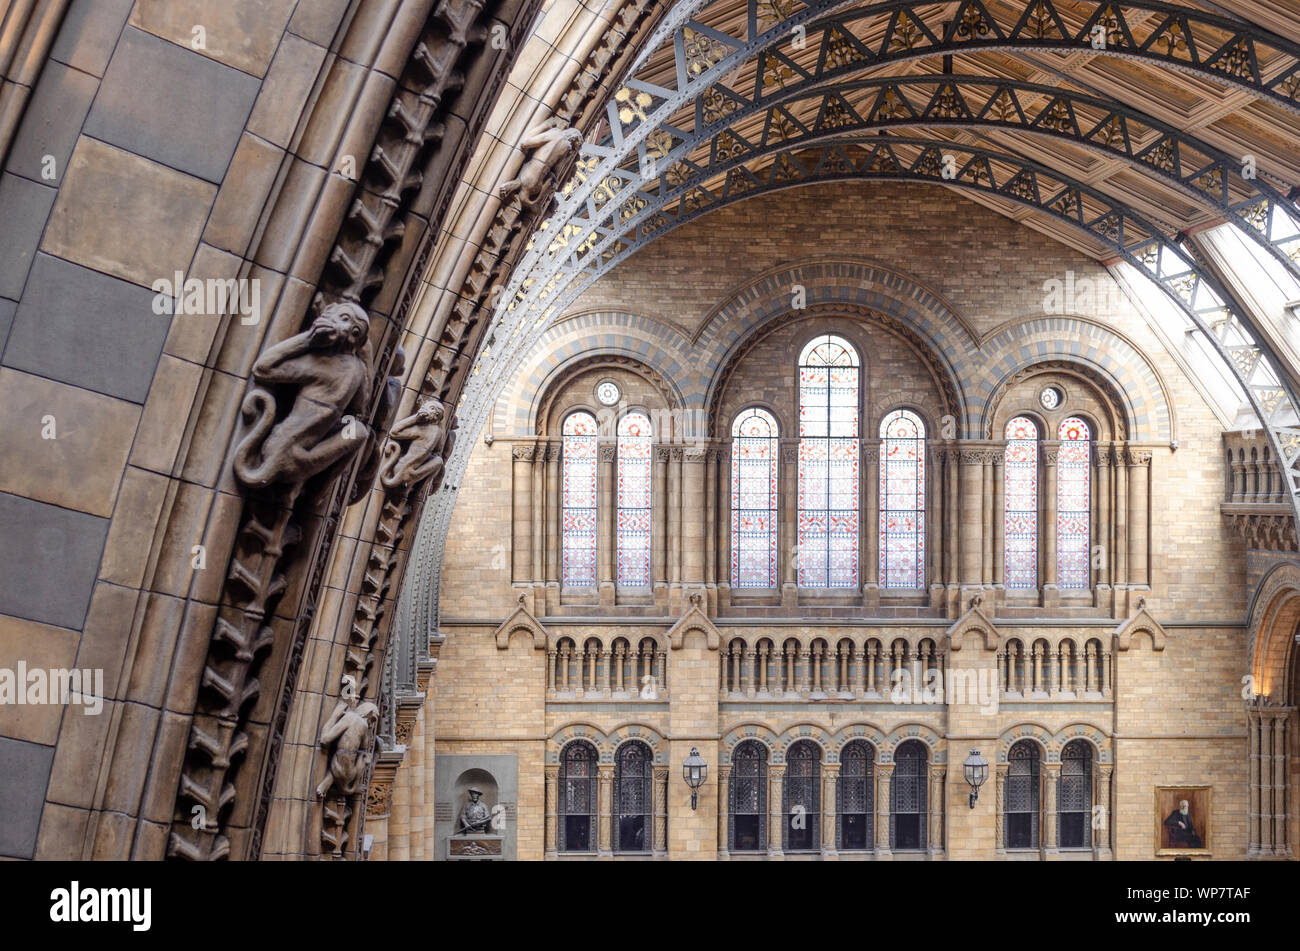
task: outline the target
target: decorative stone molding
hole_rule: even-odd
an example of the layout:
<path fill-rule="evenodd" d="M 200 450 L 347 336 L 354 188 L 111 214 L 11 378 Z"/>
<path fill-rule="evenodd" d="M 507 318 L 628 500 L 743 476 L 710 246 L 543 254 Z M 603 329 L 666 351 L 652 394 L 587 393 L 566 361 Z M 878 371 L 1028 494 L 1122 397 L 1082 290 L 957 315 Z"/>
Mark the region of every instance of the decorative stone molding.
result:
<path fill-rule="evenodd" d="M 690 607 L 676 624 L 668 631 L 666 636 L 672 650 L 682 649 L 686 633 L 699 630 L 705 637 L 708 649 L 712 651 L 718 650 L 722 640 L 721 633 L 704 611 L 704 597 L 698 593 L 690 594 Z"/>
<path fill-rule="evenodd" d="M 532 461 L 536 452 L 536 445 L 523 445 L 517 444 L 512 447 L 512 458 L 517 461 Z"/>
<path fill-rule="evenodd" d="M 946 631 L 947 648 L 951 651 L 961 650 L 967 633 L 978 633 L 981 637 L 984 649 L 988 651 L 996 651 L 1001 643 L 1001 636 L 993 620 L 982 611 L 983 596 L 977 594 L 971 598 L 967 611 Z"/>
<path fill-rule="evenodd" d="M 1160 623 L 1147 611 L 1145 598 L 1138 597 L 1137 610 L 1132 616 L 1116 627 L 1113 633 L 1117 650 L 1126 651 L 1132 647 L 1134 636 L 1145 633 L 1151 637 L 1154 651 L 1163 651 L 1167 641 L 1167 635 Z"/>
<path fill-rule="evenodd" d="M 615 462 L 617 455 L 617 448 L 615 444 L 611 443 L 598 445 L 598 458 L 601 463 L 611 463 Z"/>
<path fill-rule="evenodd" d="M 1127 465 L 1135 467 L 1141 467 L 1150 466 L 1152 459 L 1152 451 L 1129 448 L 1125 448 L 1125 461 Z"/>

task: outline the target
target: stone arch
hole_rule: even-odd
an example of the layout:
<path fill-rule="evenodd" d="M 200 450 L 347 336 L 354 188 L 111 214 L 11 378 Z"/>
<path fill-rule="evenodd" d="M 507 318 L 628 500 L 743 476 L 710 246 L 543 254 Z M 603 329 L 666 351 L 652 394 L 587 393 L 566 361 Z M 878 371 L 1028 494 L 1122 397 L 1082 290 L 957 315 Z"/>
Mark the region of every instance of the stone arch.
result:
<path fill-rule="evenodd" d="M 1110 763 L 1112 759 L 1112 748 L 1110 738 L 1101 728 L 1089 723 L 1077 722 L 1066 725 L 1052 734 L 1051 740 L 1047 747 L 1047 762 L 1059 762 L 1064 747 L 1074 740 L 1083 740 L 1093 748 L 1094 763 Z"/>
<path fill-rule="evenodd" d="M 855 740 L 863 740 L 872 746 L 874 753 L 873 763 L 879 763 L 887 741 L 887 736 L 878 726 L 864 722 L 860 722 L 843 726 L 831 736 L 829 741 L 834 752 L 836 763 L 841 752 L 847 744 Z"/>
<path fill-rule="evenodd" d="M 665 736 L 653 727 L 640 722 L 629 722 L 611 729 L 607 735 L 611 756 L 616 756 L 618 748 L 627 742 L 634 741 L 643 742 L 651 749 L 654 766 L 668 765 L 670 752 Z"/>
<path fill-rule="evenodd" d="M 587 721 L 576 721 L 553 730 L 546 740 L 546 762 L 549 766 L 558 764 L 561 752 L 569 743 L 580 740 L 590 742 L 597 750 L 600 763 L 612 763 L 616 744 L 611 743 L 610 737 L 598 726 Z"/>
<path fill-rule="evenodd" d="M 782 759 L 793 744 L 801 740 L 809 740 L 818 746 L 822 753 L 822 763 L 838 761 L 837 750 L 833 743 L 832 736 L 823 726 L 810 721 L 801 721 L 789 725 L 778 735 Z"/>
<path fill-rule="evenodd" d="M 764 724 L 746 722 L 738 724 L 723 731 L 721 738 L 722 750 L 725 755 L 725 763 L 730 765 L 732 755 L 737 747 L 746 740 L 756 740 L 767 748 L 769 765 L 783 762 L 784 747 L 776 733 Z"/>
<path fill-rule="evenodd" d="M 997 739 L 996 754 L 996 763 L 1001 764 L 1007 763 L 1010 750 L 1016 743 L 1025 740 L 1029 740 L 1037 744 L 1045 760 L 1052 740 L 1052 731 L 1040 723 L 1032 722 L 1025 722 L 1011 727 L 1003 731 Z"/>
<path fill-rule="evenodd" d="M 1167 386 L 1146 355 L 1121 332 L 1083 316 L 1041 316 L 1006 325 L 986 336 L 980 345 L 986 360 L 984 372 L 973 378 L 969 395 L 973 405 L 980 407 L 976 430 L 980 438 L 995 438 L 991 428 L 1001 394 L 1017 379 L 1047 369 L 1058 369 L 1085 377 L 1122 410 L 1127 435 L 1114 437 L 1134 440 L 1171 442 L 1176 440 L 1176 421 Z"/>
<path fill-rule="evenodd" d="M 1248 660 L 1256 694 L 1268 695 L 1276 702 L 1285 702 L 1294 686 L 1288 682 L 1292 668 L 1290 661 L 1296 649 L 1294 637 L 1300 625 L 1300 565 L 1289 562 L 1274 566 L 1258 587 L 1248 614 Z"/>
<path fill-rule="evenodd" d="M 880 763 L 892 763 L 895 752 L 900 745 L 909 740 L 918 740 L 925 744 L 929 751 L 929 763 L 933 765 L 945 763 L 947 754 L 947 742 L 943 735 L 925 724 L 912 722 L 898 725 L 888 733 L 880 753 Z"/>

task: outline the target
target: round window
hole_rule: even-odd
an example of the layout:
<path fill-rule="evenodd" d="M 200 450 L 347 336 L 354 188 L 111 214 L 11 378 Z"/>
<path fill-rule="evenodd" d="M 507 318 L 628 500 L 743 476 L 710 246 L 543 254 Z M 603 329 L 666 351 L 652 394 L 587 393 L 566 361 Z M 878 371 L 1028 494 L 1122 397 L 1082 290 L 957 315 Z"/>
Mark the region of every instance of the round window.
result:
<path fill-rule="evenodd" d="M 1048 386 L 1043 389 L 1040 394 L 1040 403 L 1046 409 L 1053 410 L 1059 407 L 1063 401 L 1063 393 L 1057 386 Z"/>
<path fill-rule="evenodd" d="M 596 395 L 598 400 L 602 405 L 611 406 L 615 404 L 619 401 L 621 394 L 618 386 L 612 381 L 607 380 L 598 384 L 596 391 Z"/>

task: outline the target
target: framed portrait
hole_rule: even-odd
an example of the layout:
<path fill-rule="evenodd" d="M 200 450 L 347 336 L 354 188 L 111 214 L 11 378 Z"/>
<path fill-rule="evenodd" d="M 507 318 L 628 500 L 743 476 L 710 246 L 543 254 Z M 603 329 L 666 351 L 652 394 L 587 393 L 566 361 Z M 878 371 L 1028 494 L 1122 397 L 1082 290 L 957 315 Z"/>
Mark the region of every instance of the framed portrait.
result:
<path fill-rule="evenodd" d="M 1211 800 L 1212 786 L 1160 786 L 1155 788 L 1155 855 L 1160 856 L 1207 856 L 1211 854 L 1212 817 Z"/>

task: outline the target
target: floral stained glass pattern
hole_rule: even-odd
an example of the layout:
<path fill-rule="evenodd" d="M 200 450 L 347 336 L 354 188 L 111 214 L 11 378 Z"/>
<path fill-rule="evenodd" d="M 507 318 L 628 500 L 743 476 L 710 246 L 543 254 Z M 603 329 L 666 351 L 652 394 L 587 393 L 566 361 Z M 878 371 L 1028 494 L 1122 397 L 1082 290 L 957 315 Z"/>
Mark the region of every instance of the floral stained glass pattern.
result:
<path fill-rule="evenodd" d="M 1058 429 L 1059 446 L 1057 480 L 1057 584 L 1062 589 L 1088 589 L 1090 582 L 1089 566 L 1090 544 L 1090 474 L 1091 434 L 1087 423 L 1078 417 L 1070 417 L 1062 421 Z"/>
<path fill-rule="evenodd" d="M 1034 421 L 1019 415 L 1007 423 L 1004 434 L 1006 440 L 1004 478 L 1004 515 L 1005 585 L 1006 589 L 1035 589 L 1038 583 L 1038 428 Z"/>
<path fill-rule="evenodd" d="M 799 370 L 799 427 L 797 543 L 798 584 L 809 588 L 856 588 L 859 582 L 858 549 L 859 525 L 859 358 L 852 346 L 844 339 L 826 334 L 811 341 L 801 355 Z"/>
<path fill-rule="evenodd" d="M 650 419 L 644 414 L 634 412 L 624 416 L 619 422 L 617 446 L 617 585 L 629 587 L 646 587 L 650 585 L 651 541 L 651 463 L 652 443 Z"/>
<path fill-rule="evenodd" d="M 925 430 L 923 421 L 911 411 L 897 410 L 888 414 L 881 423 L 880 469 L 879 584 L 885 588 L 923 588 L 925 581 Z"/>
<path fill-rule="evenodd" d="M 597 425 L 594 416 L 585 412 L 576 412 L 565 418 L 562 430 L 562 495 L 561 506 L 562 584 L 571 587 L 591 587 L 596 585 L 597 499 Z"/>
<path fill-rule="evenodd" d="M 731 527 L 732 561 L 731 586 L 742 588 L 771 588 L 776 586 L 777 566 L 778 474 L 778 425 L 770 413 L 758 408 L 751 408 L 738 415 L 732 426 Z"/>

